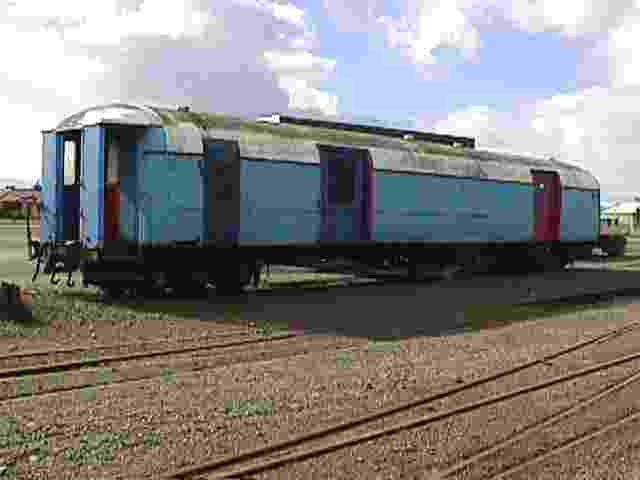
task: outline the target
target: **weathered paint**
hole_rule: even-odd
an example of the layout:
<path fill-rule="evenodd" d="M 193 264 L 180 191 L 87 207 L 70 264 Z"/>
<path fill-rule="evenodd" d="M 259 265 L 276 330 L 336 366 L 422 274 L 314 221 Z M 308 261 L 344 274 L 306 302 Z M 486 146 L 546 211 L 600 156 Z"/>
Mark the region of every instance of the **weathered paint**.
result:
<path fill-rule="evenodd" d="M 369 151 L 374 178 L 369 194 L 376 203 L 375 210 L 368 208 L 373 239 L 379 241 L 527 241 L 533 239 L 533 205 L 532 168 L 558 171 L 563 187 L 563 204 L 560 236 L 562 240 L 595 240 L 598 229 L 598 181 L 586 171 L 560 162 L 392 139 L 363 134 L 295 126 L 266 126 L 217 116 L 180 112 L 171 115 L 143 107 L 115 104 L 102 111 L 97 107 L 68 118 L 59 127 L 60 131 L 84 124 L 82 208 L 87 219 L 85 236 L 100 240 L 103 234 L 103 179 L 97 175 L 103 167 L 99 145 L 103 140 L 87 133 L 100 131 L 99 127 L 87 126 L 92 122 L 116 123 L 147 126 L 143 139 L 132 154 L 137 160 L 128 166 L 130 174 L 122 177 L 121 230 L 128 237 L 146 241 L 194 240 L 208 234 L 217 212 L 204 210 L 202 183 L 208 181 L 207 192 L 218 177 L 203 178 L 203 140 L 216 139 L 238 140 L 241 191 L 239 220 L 234 228 L 225 221 L 225 239 L 234 232 L 241 243 L 263 242 L 272 243 L 313 242 L 320 238 L 320 176 L 318 143 L 348 147 L 361 146 Z M 62 203 L 54 202 L 52 222 L 43 221 L 43 235 L 62 227 L 54 218 Z M 58 192 L 62 176 L 60 163 L 59 185 L 51 185 Z M 51 140 L 46 140 L 44 150 L 52 149 Z M 578 191 L 571 188 L 582 188 L 593 191 Z"/>
<path fill-rule="evenodd" d="M 239 141 L 241 157 L 275 160 L 286 160 L 308 163 L 319 163 L 316 144 L 320 143 L 338 146 L 356 146 L 369 148 L 375 169 L 384 170 L 480 178 L 512 182 L 532 183 L 530 169 L 545 169 L 557 171 L 564 187 L 598 190 L 600 185 L 590 173 L 578 167 L 554 160 L 536 158 L 435 144 L 412 140 L 403 140 L 376 135 L 297 125 L 274 125 L 240 119 L 223 115 L 199 112 L 184 112 L 169 108 L 120 104 L 112 104 L 90 108 L 69 117 L 58 126 L 59 130 L 95 123 L 120 123 L 150 126 L 162 126 L 169 138 L 165 143 L 170 150 L 180 153 L 202 153 L 202 142 L 197 138 L 230 140 Z"/>
<path fill-rule="evenodd" d="M 190 157 L 185 158 L 166 150 L 167 145 L 164 130 L 157 128 L 149 128 L 144 136 L 142 157 L 138 171 L 139 194 L 137 201 L 140 213 L 140 240 L 153 243 L 173 241 L 186 241 L 202 239 L 202 179 L 200 165 L 196 160 Z M 154 153 L 163 149 L 166 153 Z"/>
<path fill-rule="evenodd" d="M 236 143 L 230 142 L 218 142 L 212 141 L 206 143 L 206 154 L 204 168 L 204 180 L 207 186 L 203 193 L 205 233 L 205 239 L 209 242 L 228 245 L 234 245 L 238 243 L 241 218 L 241 163 Z"/>
<path fill-rule="evenodd" d="M 371 239 L 370 207 L 370 199 L 368 191 L 370 185 L 369 156 L 366 150 L 359 149 L 327 148 L 322 147 L 321 152 L 321 180 L 322 196 L 321 211 L 322 215 L 321 228 L 321 239 L 327 241 L 365 241 Z M 353 164 L 352 176 L 350 180 L 353 186 L 353 200 L 348 204 L 337 204 L 336 199 L 336 165 L 346 160 L 350 160 Z"/>
<path fill-rule="evenodd" d="M 533 190 L 531 186 L 525 185 L 423 175 L 411 175 L 396 173 L 376 172 L 375 179 L 376 201 L 376 216 L 374 228 L 374 241 L 442 241 L 455 242 L 530 241 L 533 235 Z"/>
<path fill-rule="evenodd" d="M 125 154 L 121 157 L 120 168 L 120 210 L 119 223 L 120 237 L 125 240 L 138 240 L 138 218 L 137 214 L 138 204 L 138 173 L 137 166 L 141 159 L 141 137 L 137 141 L 129 143 L 121 153 Z"/>
<path fill-rule="evenodd" d="M 293 242 L 312 243 L 319 240 L 320 232 L 320 166 L 281 162 L 259 161 L 243 158 L 241 162 L 241 186 L 242 190 L 241 219 L 239 243 L 247 245 L 254 243 L 289 243 Z"/>
<path fill-rule="evenodd" d="M 577 167 L 550 160 L 537 159 L 466 149 L 439 151 L 443 149 L 452 149 L 453 147 L 436 146 L 431 153 L 419 151 L 409 145 L 398 145 L 390 143 L 383 148 L 369 145 L 332 143 L 323 141 L 323 144 L 339 147 L 353 148 L 368 147 L 375 169 L 398 172 L 431 174 L 444 176 L 491 180 L 532 184 L 531 168 L 549 169 L 557 171 L 564 186 L 574 188 L 599 189 L 598 182 L 591 174 Z M 241 156 L 245 158 L 286 161 L 315 164 L 320 164 L 320 159 L 316 142 L 312 140 L 289 138 L 261 133 L 249 134 L 236 130 L 227 130 L 218 128 L 206 131 L 205 139 L 219 138 L 238 142 Z"/>
<path fill-rule="evenodd" d="M 562 187 L 558 176 L 555 172 L 541 171 L 532 172 L 534 183 L 534 236 L 536 241 L 559 241 L 560 222 L 562 206 Z"/>
<path fill-rule="evenodd" d="M 599 198 L 596 192 L 569 190 L 564 190 L 562 198 L 562 208 L 560 226 L 560 241 L 597 241 L 599 237 Z"/>
<path fill-rule="evenodd" d="M 94 127 L 85 127 L 82 132 L 82 182 L 80 192 L 80 220 L 82 225 L 81 230 L 84 235 L 84 239 L 91 248 L 104 240 L 104 220 L 105 176 L 104 151 L 105 133 L 103 127 L 96 126 Z"/>
<path fill-rule="evenodd" d="M 63 226 L 62 222 L 63 192 L 63 166 L 62 153 L 63 143 L 62 136 L 55 133 L 43 133 L 43 157 L 42 194 L 42 202 L 40 226 L 40 236 L 43 241 L 48 240 L 57 240 L 61 238 Z"/>

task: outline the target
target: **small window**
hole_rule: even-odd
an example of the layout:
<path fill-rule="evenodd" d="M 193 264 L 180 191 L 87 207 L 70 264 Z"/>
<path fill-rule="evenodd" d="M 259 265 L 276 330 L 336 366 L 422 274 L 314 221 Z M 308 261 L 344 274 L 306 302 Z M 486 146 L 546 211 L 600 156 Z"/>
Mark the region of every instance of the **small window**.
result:
<path fill-rule="evenodd" d="M 107 167 L 106 168 L 107 172 L 106 177 L 106 183 L 110 185 L 115 185 L 118 183 L 119 167 L 119 162 L 120 150 L 119 145 L 116 137 L 111 137 L 107 153 L 106 163 Z"/>
<path fill-rule="evenodd" d="M 77 177 L 76 174 L 76 146 L 75 142 L 71 141 L 64 141 L 64 185 L 66 186 L 75 185 Z"/>
<path fill-rule="evenodd" d="M 354 200 L 354 166 L 352 158 L 342 158 L 336 160 L 335 162 L 336 204 L 351 204 Z"/>

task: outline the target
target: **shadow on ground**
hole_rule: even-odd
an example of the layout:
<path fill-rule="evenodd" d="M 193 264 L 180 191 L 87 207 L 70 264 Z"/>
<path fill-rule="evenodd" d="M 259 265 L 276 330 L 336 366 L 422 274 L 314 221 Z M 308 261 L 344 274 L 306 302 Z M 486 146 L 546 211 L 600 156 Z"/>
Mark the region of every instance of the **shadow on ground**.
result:
<path fill-rule="evenodd" d="M 240 321 L 255 322 L 257 326 L 278 330 L 299 330 L 323 332 L 386 340 L 426 335 L 431 336 L 446 335 L 497 327 L 518 321 L 595 309 L 610 311 L 613 303 L 629 302 L 640 297 L 640 272 L 583 269 L 527 276 L 489 276 L 418 284 L 398 283 L 319 288 L 285 288 L 271 291 L 251 292 L 232 297 L 216 296 L 214 291 L 205 299 L 142 299 L 123 301 L 121 305 L 138 312 L 172 314 L 209 321 Z M 101 302 L 94 294 L 75 291 L 66 295 L 80 296 L 87 302 Z M 601 294 L 606 290 L 626 289 L 624 294 L 602 298 Z M 582 294 L 585 298 L 570 302 L 562 301 L 564 296 Z M 591 314 L 585 320 L 599 317 Z"/>

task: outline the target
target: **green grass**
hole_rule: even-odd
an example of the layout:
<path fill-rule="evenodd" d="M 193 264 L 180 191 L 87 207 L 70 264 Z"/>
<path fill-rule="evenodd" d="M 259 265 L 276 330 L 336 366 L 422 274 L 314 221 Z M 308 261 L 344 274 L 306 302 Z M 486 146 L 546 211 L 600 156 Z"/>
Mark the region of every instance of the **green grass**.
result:
<path fill-rule="evenodd" d="M 125 433 L 111 432 L 89 432 L 82 435 L 78 447 L 65 450 L 64 455 L 65 461 L 75 464 L 103 464 L 112 462 L 116 451 L 123 449 L 129 446 L 127 435 Z"/>
<path fill-rule="evenodd" d="M 161 371 L 160 379 L 162 383 L 167 384 L 174 384 L 176 381 L 176 373 L 175 369 L 167 367 L 163 367 Z"/>
<path fill-rule="evenodd" d="M 35 319 L 27 322 L 20 322 L 9 320 L 0 320 L 0 337 L 30 337 L 37 336 L 45 332 L 46 327 L 46 323 Z"/>
<path fill-rule="evenodd" d="M 337 368 L 351 368 L 353 361 L 353 356 L 351 352 L 337 352 L 335 359 Z"/>
<path fill-rule="evenodd" d="M 15 224 L 4 221 L 0 223 L 0 280 L 11 281 L 29 281 L 32 274 L 32 266 L 27 257 L 27 243 L 24 223 L 19 222 Z"/>
<path fill-rule="evenodd" d="M 267 400 L 232 400 L 225 403 L 224 412 L 227 416 L 235 417 L 264 416 L 272 414 L 273 408 L 271 401 Z"/>
<path fill-rule="evenodd" d="M 13 417 L 0 416 L 0 451 L 7 449 L 23 449 L 31 455 L 35 455 L 40 462 L 48 456 L 48 441 L 46 433 L 41 431 L 25 432 L 18 428 L 16 419 Z M 8 476 L 7 472 L 4 474 Z"/>
<path fill-rule="evenodd" d="M 383 341 L 377 340 L 379 341 L 371 341 L 368 345 L 367 349 L 369 352 L 384 353 L 397 353 L 400 349 L 400 343 L 397 341 Z"/>
<path fill-rule="evenodd" d="M 618 309 L 610 302 L 602 302 L 579 304 L 575 304 L 564 302 L 549 302 L 551 303 L 508 305 L 471 305 L 464 308 L 463 317 L 465 331 L 476 331 L 491 328 L 496 328 L 513 323 L 531 320 L 535 320 L 562 315 L 577 316 L 582 320 L 613 319 L 620 318 L 623 314 L 622 310 Z"/>
<path fill-rule="evenodd" d="M 156 432 L 145 432 L 143 436 L 143 442 L 146 448 L 154 448 L 160 446 L 161 443 L 160 434 Z"/>

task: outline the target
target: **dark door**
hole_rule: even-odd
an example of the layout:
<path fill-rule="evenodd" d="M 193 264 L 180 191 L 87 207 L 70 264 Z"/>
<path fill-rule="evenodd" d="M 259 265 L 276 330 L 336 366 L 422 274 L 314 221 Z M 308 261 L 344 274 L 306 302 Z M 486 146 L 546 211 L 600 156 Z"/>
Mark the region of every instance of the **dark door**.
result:
<path fill-rule="evenodd" d="M 321 165 L 321 216 L 322 220 L 321 233 L 321 239 L 325 241 L 363 241 L 370 240 L 372 236 L 372 216 L 373 208 L 372 196 L 373 168 L 371 159 L 367 150 L 354 149 L 339 147 L 319 146 Z"/>
<path fill-rule="evenodd" d="M 534 196 L 535 228 L 535 241 L 548 241 L 559 240 L 560 229 L 562 189 L 560 179 L 556 172 L 532 171 L 532 175 L 535 188 Z"/>
<path fill-rule="evenodd" d="M 63 240 L 79 240 L 80 208 L 80 179 L 81 137 L 80 132 L 74 132 L 64 135 L 63 152 L 63 178 L 64 186 L 63 209 Z"/>
<path fill-rule="evenodd" d="M 219 244 L 237 244 L 240 226 L 240 164 L 239 147 L 236 141 L 205 141 L 205 154 L 203 172 L 204 179 L 203 206 L 204 232 L 205 240 Z M 264 186 L 269 189 L 272 186 Z"/>

